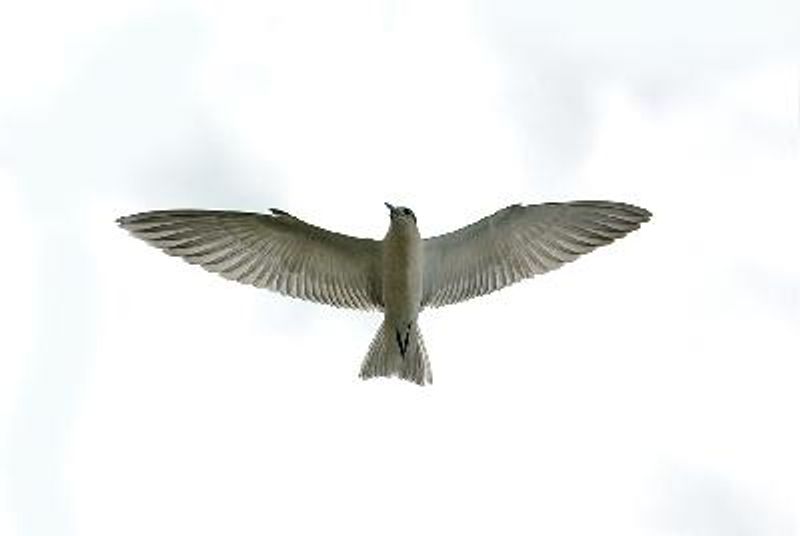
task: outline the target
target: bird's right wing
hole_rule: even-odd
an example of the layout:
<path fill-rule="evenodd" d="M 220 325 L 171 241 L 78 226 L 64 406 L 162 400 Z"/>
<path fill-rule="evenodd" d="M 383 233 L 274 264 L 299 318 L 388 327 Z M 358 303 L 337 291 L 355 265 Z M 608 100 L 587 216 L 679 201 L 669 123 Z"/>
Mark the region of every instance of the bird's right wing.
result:
<path fill-rule="evenodd" d="M 118 218 L 118 224 L 135 236 L 173 256 L 178 256 L 192 264 L 197 264 L 228 279 L 272 290 L 294 297 L 341 307 L 364 309 L 379 309 L 383 308 L 380 273 L 381 243 L 370 239 L 356 238 L 333 232 L 311 225 L 282 211 L 274 209 L 268 214 L 204 210 L 167 210 L 146 212 Z"/>
<path fill-rule="evenodd" d="M 435 307 L 455 303 L 492 292 L 526 278 L 553 270 L 600 246 L 606 245 L 634 230 L 651 217 L 647 210 L 628 204 L 603 201 L 578 201 L 524 206 L 512 205 L 457 231 L 424 240 L 423 307 Z"/>

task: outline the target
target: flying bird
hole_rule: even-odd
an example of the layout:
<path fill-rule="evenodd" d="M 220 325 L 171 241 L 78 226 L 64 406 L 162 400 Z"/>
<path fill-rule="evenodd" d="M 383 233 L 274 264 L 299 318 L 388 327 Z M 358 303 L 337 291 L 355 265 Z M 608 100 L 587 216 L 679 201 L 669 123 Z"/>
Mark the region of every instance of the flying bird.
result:
<path fill-rule="evenodd" d="M 360 377 L 395 376 L 423 385 L 432 381 L 431 368 L 418 323 L 418 316 L 424 308 L 445 306 L 487 294 L 525 279 L 543 274 L 628 234 L 650 219 L 650 211 L 629 204 L 605 201 L 579 201 L 530 205 L 515 204 L 451 233 L 422 239 L 413 210 L 389 204 L 390 226 L 383 240 L 352 237 L 314 226 L 276 208 L 264 213 L 208 210 L 157 210 L 121 217 L 116 222 L 135 236 L 167 253 L 234 281 L 276 291 L 292 297 L 340 307 L 383 312 L 384 319 L 361 366 Z"/>

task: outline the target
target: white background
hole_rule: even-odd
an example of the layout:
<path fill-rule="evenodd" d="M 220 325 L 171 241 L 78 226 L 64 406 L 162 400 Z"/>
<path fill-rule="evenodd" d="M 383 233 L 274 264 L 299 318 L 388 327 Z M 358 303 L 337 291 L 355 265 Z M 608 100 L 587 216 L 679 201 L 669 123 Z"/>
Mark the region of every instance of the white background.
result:
<path fill-rule="evenodd" d="M 795 2 L 472 1 L 202 2 L 18 2 L 0 7 L 0 217 L 3 251 L 0 267 L 0 535 L 322 534 L 796 535 L 800 510 L 800 390 L 800 274 L 798 248 L 798 8 Z M 434 385 L 424 388 L 395 380 L 360 381 L 356 374 L 380 317 L 307 304 L 226 281 L 172 259 L 129 237 L 112 223 L 117 216 L 141 210 L 186 207 L 260 210 L 276 206 L 326 228 L 379 239 L 388 223 L 383 201 L 412 206 L 426 236 L 462 226 L 509 203 L 604 198 L 640 204 L 655 214 L 640 231 L 559 271 L 469 303 L 423 313 L 421 323 L 433 365 Z"/>

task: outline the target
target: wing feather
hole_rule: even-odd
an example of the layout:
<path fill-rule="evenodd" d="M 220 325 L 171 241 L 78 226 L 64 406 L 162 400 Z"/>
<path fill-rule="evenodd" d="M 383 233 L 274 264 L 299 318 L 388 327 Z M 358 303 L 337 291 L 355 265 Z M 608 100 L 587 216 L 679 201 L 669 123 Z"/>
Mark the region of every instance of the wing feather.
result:
<path fill-rule="evenodd" d="M 599 247 L 606 245 L 636 229 L 652 217 L 649 211 L 629 204 L 603 201 L 578 201 L 525 206 L 512 205 L 457 231 L 424 240 L 425 269 L 424 274 L 423 306 L 441 306 L 462 301 L 492 292 L 521 280 L 553 270 Z"/>
<path fill-rule="evenodd" d="M 262 288 L 267 288 L 294 297 L 341 307 L 364 309 L 382 309 L 380 275 L 381 243 L 375 240 L 351 237 L 311 225 L 282 211 L 274 210 L 267 214 L 227 211 L 199 210 L 163 210 L 140 213 L 119 218 L 118 224 L 136 237 L 172 256 L 176 256 L 228 279 Z"/>

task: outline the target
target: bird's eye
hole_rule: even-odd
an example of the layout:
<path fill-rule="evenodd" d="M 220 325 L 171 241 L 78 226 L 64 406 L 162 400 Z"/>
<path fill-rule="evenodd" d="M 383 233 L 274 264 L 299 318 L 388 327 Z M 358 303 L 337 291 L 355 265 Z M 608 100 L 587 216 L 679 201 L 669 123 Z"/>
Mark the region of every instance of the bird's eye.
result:
<path fill-rule="evenodd" d="M 412 213 L 412 211 L 410 209 L 406 208 L 403 211 L 403 213 L 406 215 L 411 215 Z"/>

